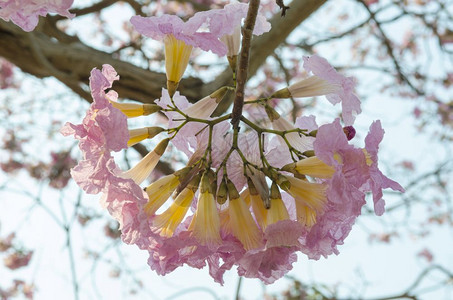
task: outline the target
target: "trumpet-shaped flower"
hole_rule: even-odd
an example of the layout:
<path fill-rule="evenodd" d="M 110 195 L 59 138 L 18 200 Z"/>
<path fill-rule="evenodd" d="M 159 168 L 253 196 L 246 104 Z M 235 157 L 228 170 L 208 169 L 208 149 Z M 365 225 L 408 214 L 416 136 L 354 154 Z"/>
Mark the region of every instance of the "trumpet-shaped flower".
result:
<path fill-rule="evenodd" d="M 213 246 L 217 245 L 221 243 L 220 230 L 220 220 L 215 201 L 214 195 L 208 173 L 205 172 L 201 178 L 200 187 L 200 195 L 196 211 L 192 220 L 190 227 L 193 235 L 202 245 Z"/>
<path fill-rule="evenodd" d="M 228 205 L 228 212 L 230 220 L 231 228 L 233 234 L 243 245 L 245 250 L 249 250 L 258 248 L 262 242 L 262 238 L 261 233 L 248 208 L 244 201 L 239 195 L 239 194 L 231 181 L 228 184 L 228 190 L 230 199 Z"/>
<path fill-rule="evenodd" d="M 342 103 L 342 115 L 345 125 L 353 125 L 356 115 L 361 112 L 360 101 L 354 93 L 355 81 L 350 77 L 346 77 L 340 74 L 323 58 L 316 55 L 308 57 L 304 57 L 304 67 L 308 72 L 312 72 L 316 76 L 326 81 L 337 88 L 327 95 L 327 99 L 333 104 Z"/>
<path fill-rule="evenodd" d="M 180 225 L 187 213 L 191 205 L 198 187 L 198 185 L 201 177 L 197 176 L 191 183 L 178 194 L 174 201 L 171 205 L 166 211 L 161 214 L 156 216 L 153 220 L 153 225 L 157 228 L 162 228 L 160 235 L 170 237 L 175 233 L 176 228 Z"/>
<path fill-rule="evenodd" d="M 110 100 L 110 102 L 113 106 L 114 107 L 118 109 L 129 118 L 131 118 L 153 114 L 161 109 L 158 105 L 154 104 L 150 104 L 128 103 L 124 103 L 117 102 L 114 100 Z"/>

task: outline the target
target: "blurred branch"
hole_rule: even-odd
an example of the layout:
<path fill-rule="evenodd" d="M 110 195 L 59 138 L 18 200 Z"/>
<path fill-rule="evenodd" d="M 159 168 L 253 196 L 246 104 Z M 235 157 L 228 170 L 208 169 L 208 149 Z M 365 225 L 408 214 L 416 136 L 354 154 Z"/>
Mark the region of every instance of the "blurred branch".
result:
<path fill-rule="evenodd" d="M 103 64 L 111 64 L 121 76 L 121 80 L 115 84 L 114 88 L 122 98 L 134 99 L 146 103 L 160 97 L 162 89 L 166 81 L 165 74 L 146 70 L 127 62 L 122 61 L 105 52 L 97 50 L 77 41 L 64 43 L 54 39 L 39 31 L 27 33 L 11 23 L 0 20 L 0 55 L 13 63 L 25 72 L 40 78 L 55 76 L 55 70 L 71 75 L 63 82 L 71 88 L 87 84 L 90 71 L 94 67 L 99 67 Z M 192 78 L 186 78 L 180 85 L 180 92 L 190 98 L 200 99 L 203 83 L 200 79 Z M 52 68 L 43 67 L 42 60 L 37 60 L 33 50 L 36 46 L 49 63 Z M 30 33 L 34 35 L 34 45 L 31 45 Z M 68 41 L 71 37 L 60 31 L 60 35 L 66 36 Z"/>
<path fill-rule="evenodd" d="M 121 0 L 103 0 L 101 1 L 96 3 L 90 6 L 84 8 L 78 9 L 71 9 L 70 12 L 76 15 L 76 17 L 92 13 L 97 12 L 114 4 L 120 1 Z M 65 17 L 59 15 L 54 17 L 57 20 L 64 19 Z"/>
<path fill-rule="evenodd" d="M 204 287 L 193 287 L 189 288 L 181 290 L 166 298 L 168 300 L 175 299 L 181 296 L 187 296 L 187 294 L 195 292 L 205 292 L 212 296 L 214 298 L 212 299 L 220 300 L 221 298 L 217 296 L 215 292 L 208 288 Z"/>
<path fill-rule="evenodd" d="M 424 95 L 424 92 L 413 85 L 409 78 L 405 75 L 398 60 L 393 52 L 393 48 L 392 43 L 386 34 L 382 27 L 382 23 L 376 19 L 376 13 L 370 10 L 369 6 L 362 0 L 355 0 L 361 4 L 369 14 L 371 19 L 373 20 L 380 34 L 383 43 L 387 51 L 387 53 L 391 59 L 396 70 L 398 76 L 401 81 L 406 83 L 411 89 L 419 95 Z"/>
<path fill-rule="evenodd" d="M 428 275 L 432 272 L 437 270 L 441 272 L 448 277 L 445 281 L 447 285 L 449 281 L 453 280 L 453 273 L 443 267 L 439 265 L 433 265 L 428 267 L 418 275 L 414 282 L 406 289 L 403 293 L 386 297 L 372 298 L 369 300 L 380 300 L 403 299 L 420 299 L 420 296 L 416 294 L 415 290 Z"/>
<path fill-rule="evenodd" d="M 240 300 L 240 288 L 241 290 L 242 281 L 243 277 L 241 276 L 239 276 L 236 290 L 235 299 L 236 300 Z"/>

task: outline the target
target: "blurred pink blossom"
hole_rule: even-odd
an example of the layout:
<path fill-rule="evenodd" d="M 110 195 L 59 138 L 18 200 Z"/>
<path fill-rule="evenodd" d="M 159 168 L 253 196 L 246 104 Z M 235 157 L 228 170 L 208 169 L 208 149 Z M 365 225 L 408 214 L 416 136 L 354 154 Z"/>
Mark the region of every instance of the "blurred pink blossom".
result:
<path fill-rule="evenodd" d="M 71 18 L 76 15 L 69 13 L 68 9 L 72 6 L 74 0 L 40 0 L 42 1 L 24 0 L 20 1 L 14 0 L 0 0 L 0 18 L 6 21 L 11 21 L 20 27 L 25 31 L 32 31 L 37 25 L 39 20 L 39 16 L 45 16 L 49 13 L 56 13 Z"/>

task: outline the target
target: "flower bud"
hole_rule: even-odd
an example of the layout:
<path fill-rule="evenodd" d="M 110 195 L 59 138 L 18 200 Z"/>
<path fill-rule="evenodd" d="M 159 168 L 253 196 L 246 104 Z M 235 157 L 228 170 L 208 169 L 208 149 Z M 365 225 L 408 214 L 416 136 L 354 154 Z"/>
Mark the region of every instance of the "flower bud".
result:
<path fill-rule="evenodd" d="M 146 116 L 152 114 L 161 110 L 162 108 L 159 106 L 155 104 L 150 104 L 128 103 L 123 103 L 125 102 L 120 103 L 112 100 L 109 100 L 113 107 L 120 110 L 121 112 L 129 118 L 132 118 L 142 116 Z"/>
<path fill-rule="evenodd" d="M 273 122 L 279 119 L 280 119 L 280 114 L 271 107 L 269 105 L 265 105 L 265 110 L 271 122 Z"/>
<path fill-rule="evenodd" d="M 227 196 L 227 192 L 228 192 L 227 188 L 227 184 L 226 184 L 225 180 L 222 180 L 222 181 L 217 192 L 216 199 L 218 204 L 223 205 L 226 201 L 228 197 Z"/>
<path fill-rule="evenodd" d="M 284 88 L 279 90 L 273 93 L 270 97 L 271 98 L 289 98 L 291 97 L 291 93 L 290 93 L 288 88 L 286 87 Z"/>
<path fill-rule="evenodd" d="M 352 126 L 347 126 L 343 128 L 343 130 L 348 140 L 348 141 L 353 139 L 355 137 L 356 131 L 354 127 Z"/>
<path fill-rule="evenodd" d="M 230 200 L 233 199 L 239 199 L 240 197 L 240 196 L 234 184 L 229 180 L 227 180 L 227 184 L 228 194 Z"/>
<path fill-rule="evenodd" d="M 165 151 L 169 142 L 168 138 L 160 142 L 153 151 L 149 153 L 138 163 L 134 167 L 127 171 L 122 173 L 122 178 L 129 178 L 133 180 L 138 185 L 142 183 L 151 173 L 153 171 L 159 160 Z"/>
<path fill-rule="evenodd" d="M 216 99 L 216 103 L 219 103 L 221 101 L 228 91 L 229 90 L 228 87 L 223 86 L 209 95 L 210 97 L 211 98 Z"/>
<path fill-rule="evenodd" d="M 219 102 L 220 102 L 228 91 L 228 87 L 222 87 L 211 94 L 198 101 L 187 109 L 183 110 L 184 113 L 190 117 L 194 118 L 198 118 L 205 119 L 210 117 L 217 107 Z"/>
<path fill-rule="evenodd" d="M 291 173 L 307 175 L 312 177 L 321 178 L 331 178 L 335 171 L 333 167 L 328 165 L 315 156 L 303 159 L 297 162 L 286 165 L 282 168 L 282 171 L 292 172 Z"/>
<path fill-rule="evenodd" d="M 164 128 L 158 127 L 146 127 L 142 128 L 129 130 L 129 134 L 128 147 L 132 146 L 146 139 L 151 139 L 161 132 L 164 131 Z"/>
<path fill-rule="evenodd" d="M 272 94 L 270 98 L 279 98 L 302 97 L 312 97 L 331 94 L 339 91 L 341 87 L 336 84 L 332 84 L 327 81 L 316 76 L 312 76 L 305 79 L 299 81 L 291 85 Z"/>

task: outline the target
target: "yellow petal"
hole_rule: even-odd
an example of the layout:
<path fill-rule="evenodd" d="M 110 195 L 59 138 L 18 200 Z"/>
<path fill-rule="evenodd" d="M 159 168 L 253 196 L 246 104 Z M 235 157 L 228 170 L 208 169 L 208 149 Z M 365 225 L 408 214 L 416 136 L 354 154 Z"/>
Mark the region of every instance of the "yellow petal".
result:
<path fill-rule="evenodd" d="M 194 195 L 194 191 L 189 188 L 185 188 L 176 198 L 170 207 L 164 212 L 160 215 L 156 216 L 153 220 L 153 224 L 155 227 L 162 228 L 162 230 L 160 233 L 162 236 L 171 237 L 173 234 L 177 226 L 181 223 L 187 212 L 192 202 Z"/>
<path fill-rule="evenodd" d="M 262 235 L 245 203 L 241 198 L 236 199 L 230 199 L 228 209 L 230 218 L 230 222 L 232 230 L 233 235 L 239 240 L 247 251 L 253 249 L 260 247 L 262 243 Z"/>
<path fill-rule="evenodd" d="M 144 127 L 146 128 L 141 128 L 129 130 L 129 136 L 128 147 L 129 147 L 138 143 L 146 139 L 150 139 L 152 138 L 164 130 L 163 128 L 159 127 Z"/>
<path fill-rule="evenodd" d="M 256 220 L 262 229 L 266 228 L 265 227 L 266 222 L 267 210 L 264 205 L 263 201 L 259 195 L 250 195 L 250 199 L 252 210 L 255 216 Z"/>
<path fill-rule="evenodd" d="M 296 169 L 299 174 L 307 175 L 312 177 L 321 178 L 331 178 L 335 172 L 335 169 L 331 166 L 328 165 L 315 156 L 307 158 L 301 160 L 296 163 Z"/>
<path fill-rule="evenodd" d="M 280 198 L 271 198 L 270 200 L 271 204 L 270 208 L 267 210 L 266 225 L 267 226 L 279 222 L 277 221 L 285 220 L 289 219 L 289 215 L 286 207 L 282 199 Z"/>
<path fill-rule="evenodd" d="M 300 202 L 305 205 L 313 209 L 318 213 L 322 213 L 327 202 L 326 194 L 325 194 L 327 186 L 323 184 L 315 183 L 308 182 L 308 181 L 287 176 L 287 180 L 289 181 L 290 185 L 289 189 L 285 190 L 294 198 L 295 198 L 296 202 Z"/>
<path fill-rule="evenodd" d="M 165 203 L 172 193 L 175 190 L 179 183 L 179 179 L 176 175 L 172 174 L 163 177 L 154 182 L 145 189 L 149 199 L 148 203 L 144 207 L 145 211 L 148 215 L 152 215 Z"/>
<path fill-rule="evenodd" d="M 200 193 L 200 196 L 196 212 L 193 217 L 190 227 L 192 230 L 192 235 L 203 245 L 213 245 L 221 243 L 220 230 L 220 221 L 219 214 L 217 210 L 216 203 L 213 194 L 208 191 L 204 191 L 206 192 Z"/>
<path fill-rule="evenodd" d="M 296 202 L 296 206 L 297 220 L 302 224 L 308 227 L 312 227 L 316 222 L 316 215 L 317 215 L 316 211 L 309 207 L 297 201 Z"/>
<path fill-rule="evenodd" d="M 172 35 L 167 35 L 164 40 L 165 46 L 165 60 L 167 79 L 168 81 L 179 82 L 188 64 L 191 52 L 192 52 L 193 46 L 186 44 L 183 40 L 178 40 Z"/>
<path fill-rule="evenodd" d="M 170 139 L 165 139 L 158 144 L 154 150 L 146 155 L 139 163 L 129 170 L 125 172 L 123 172 L 121 176 L 124 178 L 129 178 L 133 180 L 136 184 L 140 185 L 151 173 L 154 169 L 163 153 L 164 153 Z"/>
<path fill-rule="evenodd" d="M 113 107 L 120 110 L 121 112 L 129 118 L 133 118 L 136 117 L 149 115 L 156 112 L 161 110 L 161 107 L 155 104 L 145 104 L 124 102 L 120 103 L 112 100 L 109 100 Z"/>

